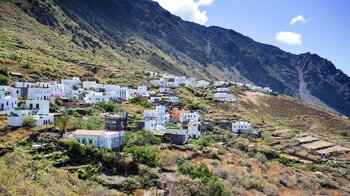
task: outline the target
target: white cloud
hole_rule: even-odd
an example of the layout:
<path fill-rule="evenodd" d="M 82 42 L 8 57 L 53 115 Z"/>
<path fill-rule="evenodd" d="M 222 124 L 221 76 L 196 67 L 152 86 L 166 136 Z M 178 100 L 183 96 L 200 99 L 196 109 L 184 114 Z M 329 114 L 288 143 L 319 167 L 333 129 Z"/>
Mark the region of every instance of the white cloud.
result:
<path fill-rule="evenodd" d="M 205 10 L 201 11 L 200 8 L 202 6 L 210 6 L 216 0 L 153 0 L 159 3 L 163 8 L 167 10 L 173 14 L 178 16 L 185 20 L 190 21 L 204 25 L 208 20 L 207 12 Z"/>
<path fill-rule="evenodd" d="M 293 25 L 297 23 L 303 24 L 307 23 L 310 19 L 306 19 L 303 15 L 299 15 L 295 17 L 291 20 L 290 24 Z"/>
<path fill-rule="evenodd" d="M 282 31 L 276 34 L 276 40 L 282 43 L 284 43 L 290 45 L 301 45 L 302 43 L 302 35 L 297 33 L 291 32 L 286 32 Z"/>

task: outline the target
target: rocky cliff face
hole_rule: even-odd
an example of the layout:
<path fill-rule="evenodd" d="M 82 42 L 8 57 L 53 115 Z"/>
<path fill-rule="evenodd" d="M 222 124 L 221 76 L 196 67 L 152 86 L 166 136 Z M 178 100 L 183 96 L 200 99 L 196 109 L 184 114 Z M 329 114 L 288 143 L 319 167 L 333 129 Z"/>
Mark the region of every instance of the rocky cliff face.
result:
<path fill-rule="evenodd" d="M 151 0 L 52 0 L 44 2 L 33 0 L 28 0 L 29 10 L 23 4 L 19 7 L 25 10 L 27 14 L 41 23 L 55 29 L 60 33 L 70 32 L 74 34 L 72 42 L 83 45 L 94 50 L 99 50 L 98 42 L 101 42 L 128 59 L 137 63 L 149 64 L 158 69 L 177 74 L 183 74 L 208 79 L 231 79 L 249 81 L 261 86 L 269 86 L 278 92 L 298 97 L 310 102 L 331 108 L 344 114 L 350 116 L 350 78 L 339 70 L 330 62 L 316 55 L 306 54 L 296 55 L 283 51 L 276 47 L 256 42 L 250 38 L 231 30 L 218 27 L 207 27 L 184 21 L 163 9 L 156 3 Z M 86 34 L 78 33 L 77 28 L 84 30 Z M 77 24 L 78 28 L 69 24 Z"/>

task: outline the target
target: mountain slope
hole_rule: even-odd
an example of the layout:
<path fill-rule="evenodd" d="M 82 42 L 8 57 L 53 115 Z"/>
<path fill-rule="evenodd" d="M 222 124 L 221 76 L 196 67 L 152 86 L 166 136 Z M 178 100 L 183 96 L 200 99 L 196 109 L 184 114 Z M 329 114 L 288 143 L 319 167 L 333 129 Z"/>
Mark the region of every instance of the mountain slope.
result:
<path fill-rule="evenodd" d="M 331 108 L 346 115 L 350 116 L 350 78 L 339 70 L 330 62 L 316 55 L 306 54 L 296 55 L 283 51 L 276 47 L 259 43 L 234 31 L 216 27 L 206 27 L 193 23 L 184 21 L 163 9 L 156 3 L 150 0 L 106 0 L 102 1 L 90 0 L 51 0 L 45 1 L 29 0 L 27 1 L 16 1 L 16 6 L 20 8 L 29 16 L 56 33 L 70 37 L 70 43 L 100 56 L 107 61 L 103 51 L 107 50 L 125 65 L 134 65 L 141 68 L 154 68 L 177 74 L 181 74 L 206 79 L 232 79 L 244 81 L 249 81 L 261 86 L 269 86 L 278 92 L 302 98 L 306 101 Z"/>

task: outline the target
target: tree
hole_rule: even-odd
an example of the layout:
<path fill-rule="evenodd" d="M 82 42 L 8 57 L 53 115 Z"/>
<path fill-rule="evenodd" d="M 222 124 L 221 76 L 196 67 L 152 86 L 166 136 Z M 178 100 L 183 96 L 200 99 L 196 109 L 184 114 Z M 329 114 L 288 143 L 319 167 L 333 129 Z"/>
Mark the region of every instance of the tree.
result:
<path fill-rule="evenodd" d="M 60 135 L 63 136 L 68 128 L 69 127 L 70 127 L 72 122 L 72 118 L 68 115 L 67 114 L 63 114 L 62 116 L 55 121 L 55 125 L 59 127 L 60 131 Z"/>
<path fill-rule="evenodd" d="M 87 121 L 86 120 L 83 126 L 84 129 L 89 130 L 100 130 L 104 129 L 104 125 L 102 121 L 96 116 L 92 116 L 94 117 L 90 117 Z"/>
<path fill-rule="evenodd" d="M 266 168 L 266 164 L 267 160 L 264 154 L 263 154 L 259 152 L 257 154 L 256 152 L 255 158 L 260 165 L 261 167 L 261 172 L 265 170 Z"/>
<path fill-rule="evenodd" d="M 132 178 L 128 178 L 123 182 L 122 182 L 121 186 L 122 190 L 128 193 L 130 193 L 134 190 L 142 187 L 141 186 L 141 185 L 136 179 Z"/>
<path fill-rule="evenodd" d="M 22 68 L 27 69 L 33 69 L 34 68 L 34 64 L 32 62 L 28 61 L 24 61 L 22 64 Z"/>
<path fill-rule="evenodd" d="M 22 121 L 22 125 L 27 128 L 30 128 L 35 126 L 35 122 L 36 122 L 34 118 L 31 116 L 26 116 L 24 117 L 23 117 Z"/>
<path fill-rule="evenodd" d="M 124 152 L 131 154 L 136 161 L 136 162 L 150 166 L 155 166 L 155 165 L 157 161 L 157 154 L 148 146 L 134 146 L 132 147 L 126 148 L 125 147 Z"/>
<path fill-rule="evenodd" d="M 0 74 L 0 85 L 9 85 L 10 83 L 10 79 L 9 78 L 5 76 Z"/>
<path fill-rule="evenodd" d="M 2 75 L 6 77 L 9 77 L 9 72 L 7 68 L 5 67 L 0 67 L 0 75 Z"/>

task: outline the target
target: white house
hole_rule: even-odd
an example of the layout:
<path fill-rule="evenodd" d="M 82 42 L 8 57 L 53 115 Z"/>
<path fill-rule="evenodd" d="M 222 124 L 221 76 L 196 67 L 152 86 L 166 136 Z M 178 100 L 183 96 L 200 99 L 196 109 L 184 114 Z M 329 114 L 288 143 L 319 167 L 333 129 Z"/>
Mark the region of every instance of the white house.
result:
<path fill-rule="evenodd" d="M 214 96 L 217 100 L 221 101 L 225 101 L 230 102 L 236 101 L 236 99 L 233 94 L 222 92 L 217 92 L 219 93 L 215 93 Z"/>
<path fill-rule="evenodd" d="M 122 100 L 128 100 L 131 96 L 130 88 L 129 90 L 127 87 L 122 87 L 124 88 L 120 88 L 119 93 L 119 98 Z"/>
<path fill-rule="evenodd" d="M 220 86 L 229 85 L 229 82 L 221 81 L 215 81 L 214 84 L 214 86 L 219 87 Z"/>
<path fill-rule="evenodd" d="M 65 86 L 64 87 L 65 96 L 69 97 L 71 94 L 73 89 L 76 89 L 81 87 L 81 82 L 79 77 L 74 77 L 71 79 L 65 79 L 61 80 L 61 84 Z"/>
<path fill-rule="evenodd" d="M 22 82 L 15 82 L 15 87 L 20 88 L 32 88 L 37 86 L 37 84 L 36 83 Z"/>
<path fill-rule="evenodd" d="M 35 120 L 34 125 L 35 126 L 39 126 L 51 124 L 54 122 L 54 117 L 53 115 L 49 113 L 49 101 L 47 100 L 26 100 L 26 105 L 25 107 L 21 107 L 13 108 L 8 112 L 8 125 L 14 127 L 21 127 L 23 124 L 23 117 L 30 116 Z"/>
<path fill-rule="evenodd" d="M 199 114 L 195 112 L 193 113 L 181 113 L 180 116 L 179 120 L 181 123 L 189 121 L 198 122 L 199 120 Z"/>
<path fill-rule="evenodd" d="M 145 110 L 144 113 L 144 119 L 147 120 L 156 120 L 158 126 L 159 125 L 165 125 L 166 119 L 166 110 L 165 106 L 157 106 L 156 109 L 150 110 Z"/>
<path fill-rule="evenodd" d="M 160 89 L 159 87 L 159 92 L 163 94 L 167 94 L 171 91 L 169 90 L 171 89 L 162 87 Z"/>
<path fill-rule="evenodd" d="M 138 95 L 147 95 L 148 94 L 147 89 L 148 91 L 148 87 L 145 85 L 141 85 L 143 86 L 138 86 L 138 88 L 136 92 Z"/>
<path fill-rule="evenodd" d="M 83 144 L 90 145 L 94 145 L 95 147 L 102 148 L 106 148 L 114 150 L 119 150 L 124 144 L 124 131 L 107 131 L 87 130 L 76 130 L 76 131 L 72 133 L 74 139 L 80 143 Z"/>
<path fill-rule="evenodd" d="M 101 87 L 103 87 L 103 85 L 97 84 L 96 81 L 83 81 L 83 88 L 86 89 L 97 89 Z"/>
<path fill-rule="evenodd" d="M 0 111 L 6 111 L 11 109 L 12 108 L 17 107 L 18 102 L 18 98 L 17 97 L 13 97 L 8 95 L 6 97 L 6 92 L 0 90 Z"/>
<path fill-rule="evenodd" d="M 187 80 L 186 78 L 185 85 L 187 87 L 194 87 L 194 82 L 195 84 L 196 80 L 195 78 L 188 78 Z"/>
<path fill-rule="evenodd" d="M 154 76 L 159 76 L 160 74 L 156 72 L 150 71 L 146 71 L 146 73 L 147 73 L 151 76 L 156 77 Z"/>
<path fill-rule="evenodd" d="M 150 83 L 156 86 L 161 87 L 167 87 L 167 82 L 163 79 L 159 79 L 161 80 L 151 80 Z"/>
<path fill-rule="evenodd" d="M 199 130 L 199 128 L 200 122 L 198 122 L 190 120 L 188 124 L 188 133 L 191 138 L 197 139 L 199 138 L 201 134 Z"/>
<path fill-rule="evenodd" d="M 220 92 L 229 92 L 230 91 L 229 88 L 217 88 L 217 90 L 215 91 Z"/>
<path fill-rule="evenodd" d="M 121 87 L 118 85 L 106 84 L 102 86 L 104 87 L 102 88 L 106 91 L 104 92 L 110 92 L 115 91 L 115 92 L 120 90 Z"/>
<path fill-rule="evenodd" d="M 170 82 L 166 82 L 166 86 L 169 88 L 179 88 L 180 87 L 180 83 L 177 81 L 174 81 Z"/>
<path fill-rule="evenodd" d="M 52 96 L 57 97 L 64 97 L 66 96 L 65 91 L 66 93 L 65 89 L 65 85 L 63 84 L 54 84 L 51 89 L 52 91 Z"/>
<path fill-rule="evenodd" d="M 210 84 L 210 82 L 203 80 L 199 80 L 201 81 L 196 81 L 194 84 L 194 88 L 207 88 Z"/>
<path fill-rule="evenodd" d="M 175 96 L 167 96 L 166 99 L 167 102 L 174 104 L 179 102 L 179 97 Z"/>
<path fill-rule="evenodd" d="M 85 103 L 89 103 L 92 104 L 98 102 L 109 102 L 109 99 L 106 93 L 94 92 L 93 91 L 89 92 L 89 93 L 85 95 L 84 99 Z"/>
<path fill-rule="evenodd" d="M 261 92 L 264 93 L 268 94 L 272 93 L 272 89 L 268 87 L 263 87 L 265 88 L 262 88 Z"/>
<path fill-rule="evenodd" d="M 77 86 L 81 85 L 81 82 L 79 77 L 74 77 L 71 79 L 65 79 L 61 80 L 61 84 L 68 86 Z"/>
<path fill-rule="evenodd" d="M 151 96 L 148 101 L 153 103 L 160 102 L 162 99 L 162 97 L 159 97 Z"/>
<path fill-rule="evenodd" d="M 28 100 L 49 100 L 52 95 L 52 89 L 50 88 L 30 88 L 32 87 L 28 88 L 27 97 Z"/>
<path fill-rule="evenodd" d="M 238 122 L 236 122 L 232 123 L 232 130 L 234 133 L 241 134 L 251 132 L 253 129 L 251 123 L 242 121 Z"/>
<path fill-rule="evenodd" d="M 149 131 L 153 132 L 153 131 L 157 130 L 157 121 L 155 120 L 146 120 L 145 122 L 144 120 L 145 126 L 145 131 Z"/>

